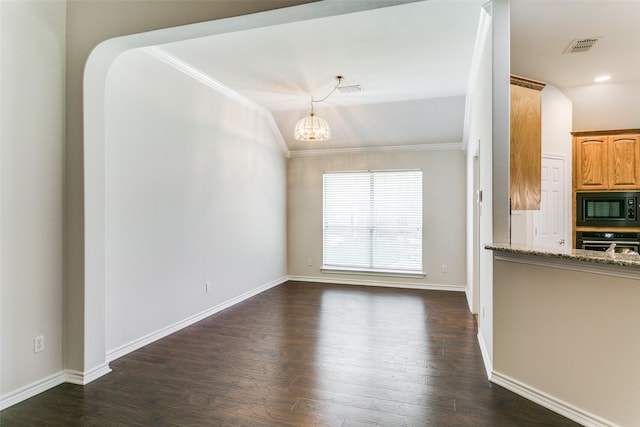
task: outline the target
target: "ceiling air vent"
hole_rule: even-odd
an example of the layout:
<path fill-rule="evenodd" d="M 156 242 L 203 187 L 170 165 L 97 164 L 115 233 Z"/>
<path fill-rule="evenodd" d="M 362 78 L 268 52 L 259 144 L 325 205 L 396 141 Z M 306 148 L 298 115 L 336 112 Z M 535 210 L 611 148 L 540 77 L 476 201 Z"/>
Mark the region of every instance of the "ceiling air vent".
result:
<path fill-rule="evenodd" d="M 585 52 L 591 49 L 600 38 L 586 38 L 584 39 L 578 39 L 571 41 L 571 42 L 565 53 L 572 53 Z"/>
<path fill-rule="evenodd" d="M 342 93 L 350 93 L 359 92 L 363 90 L 361 86 L 362 85 L 351 85 L 349 86 L 340 86 L 336 89 Z"/>

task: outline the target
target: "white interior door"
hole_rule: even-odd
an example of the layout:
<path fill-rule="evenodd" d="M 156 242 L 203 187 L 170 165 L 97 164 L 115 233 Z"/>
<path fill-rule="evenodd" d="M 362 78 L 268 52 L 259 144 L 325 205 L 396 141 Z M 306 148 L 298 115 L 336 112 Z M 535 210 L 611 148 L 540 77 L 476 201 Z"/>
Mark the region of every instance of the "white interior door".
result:
<path fill-rule="evenodd" d="M 557 157 L 548 157 L 542 156 L 541 185 L 541 205 L 539 211 L 533 211 L 533 224 L 534 228 L 533 242 L 535 246 L 548 247 L 562 247 L 566 245 L 565 226 L 566 217 L 565 214 L 565 199 L 566 195 L 565 182 L 565 159 Z"/>

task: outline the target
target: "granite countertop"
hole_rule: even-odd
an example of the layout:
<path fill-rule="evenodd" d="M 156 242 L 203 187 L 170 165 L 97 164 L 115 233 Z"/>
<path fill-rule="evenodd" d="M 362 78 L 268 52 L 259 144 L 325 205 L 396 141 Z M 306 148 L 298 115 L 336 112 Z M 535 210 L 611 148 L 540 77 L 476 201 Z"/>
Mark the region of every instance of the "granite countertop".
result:
<path fill-rule="evenodd" d="M 640 256 L 620 253 L 616 253 L 611 255 L 605 252 L 584 250 L 565 248 L 546 248 L 494 243 L 494 244 L 485 245 L 485 249 L 492 250 L 498 252 L 539 256 L 547 258 L 564 259 L 611 265 L 640 267 Z"/>

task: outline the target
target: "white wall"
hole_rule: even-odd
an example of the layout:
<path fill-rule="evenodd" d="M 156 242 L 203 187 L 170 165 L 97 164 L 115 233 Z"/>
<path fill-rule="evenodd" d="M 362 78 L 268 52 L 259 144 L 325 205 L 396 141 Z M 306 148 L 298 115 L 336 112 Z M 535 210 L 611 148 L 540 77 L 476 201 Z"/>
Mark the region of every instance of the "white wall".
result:
<path fill-rule="evenodd" d="M 13 2 L 1 1 L 0 6 L 1 69 L 0 74 L 1 99 L 0 120 L 1 221 L 0 226 L 0 410 L 25 396 L 20 395 L 24 387 L 35 382 L 62 381 L 60 374 L 63 368 L 63 303 L 62 239 L 63 211 L 63 163 L 65 87 L 65 43 L 66 5 L 64 1 L 43 1 Z M 45 351 L 35 354 L 33 340 L 38 335 L 45 335 Z"/>
<path fill-rule="evenodd" d="M 479 306 L 480 262 L 480 254 L 482 250 L 480 246 L 480 145 L 486 146 L 491 139 L 491 66 L 490 59 L 491 45 L 488 39 L 491 29 L 491 17 L 484 8 L 480 10 L 478 30 L 476 37 L 466 99 L 465 132 L 465 144 L 467 148 L 466 168 L 467 172 L 466 217 L 467 239 L 466 247 L 467 279 L 466 295 L 471 312 L 477 315 Z"/>
<path fill-rule="evenodd" d="M 636 82 L 606 82 L 608 83 L 574 87 L 564 89 L 565 94 L 574 101 L 574 107 L 572 127 L 573 131 L 591 130 L 636 129 L 640 127 L 640 120 L 638 112 L 640 108 L 640 83 Z"/>
<path fill-rule="evenodd" d="M 547 84 L 541 93 L 542 111 L 541 110 L 542 124 L 542 154 L 552 154 L 567 157 L 570 167 L 572 152 L 571 120 L 573 116 L 573 105 L 571 100 L 561 91 L 557 87 Z M 571 173 L 569 169 L 569 177 Z"/>
<path fill-rule="evenodd" d="M 483 10 L 480 18 L 482 33 L 479 32 L 474 59 L 478 62 L 474 77 L 475 82 L 470 85 L 468 119 L 469 124 L 467 160 L 467 270 L 467 297 L 472 312 L 479 313 L 481 304 L 485 307 L 484 318 L 480 320 L 479 325 L 487 325 L 487 308 L 491 310 L 489 294 L 491 286 L 490 270 L 487 266 L 487 262 L 491 262 L 492 258 L 488 257 L 483 248 L 485 244 L 492 242 L 492 178 L 491 174 L 492 120 L 491 108 L 492 96 L 492 57 L 491 16 Z M 480 202 L 480 190 L 484 199 Z"/>
<path fill-rule="evenodd" d="M 288 262 L 289 274 L 294 278 L 314 281 L 365 284 L 384 284 L 391 285 L 399 283 L 464 290 L 466 275 L 465 248 L 465 189 L 466 181 L 464 153 L 458 148 L 444 150 L 426 151 L 376 151 L 347 154 L 296 157 L 290 158 L 288 170 Z M 322 258 L 322 171 L 405 169 L 421 168 L 423 172 L 423 198 L 424 202 L 423 219 L 423 268 L 427 275 L 425 279 L 335 274 L 321 272 Z M 447 264 L 448 273 L 442 273 L 442 264 Z M 313 266 L 306 266 L 309 258 L 313 260 Z"/>
<path fill-rule="evenodd" d="M 493 238 L 494 242 L 510 242 L 510 191 L 509 187 L 510 175 L 510 52 L 510 5 L 509 0 L 493 0 L 491 4 L 492 26 L 492 146 L 492 161 L 491 168 L 492 172 Z"/>
<path fill-rule="evenodd" d="M 477 165 L 478 186 L 482 194 L 482 201 L 479 205 L 477 222 L 478 232 L 477 243 L 480 248 L 474 248 L 474 257 L 476 252 L 479 258 L 478 273 L 478 282 L 473 290 L 472 300 L 478 315 L 478 334 L 485 364 L 489 372 L 493 358 L 492 342 L 493 330 L 492 309 L 493 305 L 492 298 L 492 264 L 493 260 L 492 254 L 484 249 L 485 245 L 493 242 L 493 160 L 492 107 L 493 93 L 492 77 L 493 37 L 492 20 L 491 16 L 486 16 L 488 30 L 480 59 L 477 81 L 472 96 L 471 122 L 469 136 L 469 141 L 477 144 L 477 153 L 470 149 L 468 162 L 469 168 L 473 167 L 473 156 L 477 154 L 478 158 Z M 476 195 L 472 193 L 470 202 L 475 203 Z"/>
<path fill-rule="evenodd" d="M 108 355 L 118 349 L 128 351 L 144 343 L 141 339 L 258 288 L 282 283 L 286 276 L 286 174 L 285 157 L 264 115 L 193 79 L 142 50 L 136 49 L 120 55 L 109 72 L 106 101 L 106 335 Z M 211 291 L 206 293 L 205 282 L 211 282 Z"/>

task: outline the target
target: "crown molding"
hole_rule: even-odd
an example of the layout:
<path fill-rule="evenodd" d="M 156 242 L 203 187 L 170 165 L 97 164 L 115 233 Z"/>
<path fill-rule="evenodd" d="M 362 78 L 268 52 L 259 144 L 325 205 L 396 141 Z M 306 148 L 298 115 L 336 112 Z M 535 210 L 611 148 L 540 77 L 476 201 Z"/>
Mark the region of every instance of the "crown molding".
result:
<path fill-rule="evenodd" d="M 461 150 L 463 149 L 462 142 L 457 142 L 455 143 L 418 144 L 412 145 L 384 146 L 376 147 L 335 148 L 329 149 L 295 150 L 290 150 L 290 157 L 305 157 L 333 155 L 356 154 L 374 152 L 399 152 L 434 151 Z"/>
<path fill-rule="evenodd" d="M 261 115 L 266 119 L 274 137 L 287 158 L 289 155 L 289 151 L 284 139 L 270 111 L 244 96 L 214 79 L 207 74 L 176 57 L 161 47 L 155 46 L 150 46 L 141 49 L 159 60 L 171 66 L 189 77 L 230 98 L 242 105 Z"/>

